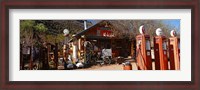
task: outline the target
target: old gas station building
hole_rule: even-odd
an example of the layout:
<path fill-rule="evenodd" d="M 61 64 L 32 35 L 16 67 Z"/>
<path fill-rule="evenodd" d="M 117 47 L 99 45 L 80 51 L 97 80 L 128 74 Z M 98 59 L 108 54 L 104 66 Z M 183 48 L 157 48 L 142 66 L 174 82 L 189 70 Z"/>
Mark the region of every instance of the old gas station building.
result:
<path fill-rule="evenodd" d="M 134 45 L 135 40 L 131 40 L 128 38 L 120 38 L 116 37 L 113 31 L 115 28 L 109 21 L 103 20 L 96 24 L 74 35 L 72 40 L 71 41 L 73 50 L 72 49 L 73 54 L 72 57 L 76 57 L 79 58 L 81 53 L 81 52 L 85 52 L 84 47 L 84 42 L 87 41 L 91 42 L 91 43 L 97 47 L 97 49 L 93 49 L 99 51 L 103 49 L 104 48 L 111 49 L 112 51 L 112 58 L 119 57 L 117 56 L 125 57 L 125 58 L 129 56 L 134 56 L 135 52 L 135 43 Z M 76 47 L 73 46 L 74 44 Z"/>

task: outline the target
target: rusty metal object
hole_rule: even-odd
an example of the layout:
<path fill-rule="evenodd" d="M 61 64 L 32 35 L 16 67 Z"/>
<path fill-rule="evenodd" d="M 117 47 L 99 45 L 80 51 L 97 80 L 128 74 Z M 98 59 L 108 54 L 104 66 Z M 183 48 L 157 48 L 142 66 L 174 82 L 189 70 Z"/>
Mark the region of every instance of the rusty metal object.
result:
<path fill-rule="evenodd" d="M 132 66 L 130 62 L 127 62 L 123 63 L 123 70 L 132 70 Z"/>

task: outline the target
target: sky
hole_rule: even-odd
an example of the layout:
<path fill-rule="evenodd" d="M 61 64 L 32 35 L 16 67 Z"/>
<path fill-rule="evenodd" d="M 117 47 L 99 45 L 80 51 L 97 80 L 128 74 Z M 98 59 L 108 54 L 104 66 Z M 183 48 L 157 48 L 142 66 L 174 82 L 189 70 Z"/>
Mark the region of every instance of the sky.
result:
<path fill-rule="evenodd" d="M 180 19 L 174 19 L 172 20 L 163 20 L 164 23 L 168 25 L 174 26 L 177 30 L 178 31 L 180 31 Z"/>
<path fill-rule="evenodd" d="M 87 20 L 93 23 L 91 24 L 96 24 L 98 22 L 94 20 Z"/>

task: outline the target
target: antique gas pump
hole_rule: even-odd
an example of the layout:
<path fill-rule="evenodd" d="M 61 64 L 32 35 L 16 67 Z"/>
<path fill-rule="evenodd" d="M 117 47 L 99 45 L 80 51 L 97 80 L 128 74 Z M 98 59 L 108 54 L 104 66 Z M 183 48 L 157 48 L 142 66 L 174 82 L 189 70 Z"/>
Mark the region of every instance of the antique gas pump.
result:
<path fill-rule="evenodd" d="M 77 46 L 78 42 L 78 41 L 76 37 L 75 36 L 74 34 L 73 37 L 74 39 L 72 45 L 73 52 L 72 56 L 72 60 L 74 63 L 78 61 L 78 44 Z"/>
<path fill-rule="evenodd" d="M 142 35 L 137 35 L 136 38 L 136 44 L 137 42 L 136 49 L 137 47 L 136 51 L 136 55 L 137 53 L 136 58 L 138 68 L 138 70 L 152 70 L 152 63 L 151 54 L 150 41 L 150 37 L 149 35 L 145 35 L 145 30 L 143 25 L 141 26 L 140 26 L 139 30 L 141 34 Z"/>
<path fill-rule="evenodd" d="M 175 30 L 172 30 L 170 33 L 172 37 L 169 38 L 169 51 L 170 65 L 170 70 L 180 70 L 180 40 L 177 36 L 176 38 L 176 34 Z"/>
<path fill-rule="evenodd" d="M 84 62 L 84 48 L 85 36 L 83 34 L 80 39 L 79 37 L 79 39 L 78 43 L 79 43 L 78 45 L 79 47 L 78 51 L 79 55 L 78 53 L 79 59 L 80 61 Z"/>
<path fill-rule="evenodd" d="M 66 45 L 63 45 L 63 56 L 64 60 L 67 60 L 68 56 L 68 47 L 69 49 L 68 45 L 64 44 Z"/>
<path fill-rule="evenodd" d="M 167 41 L 166 37 L 162 35 L 162 31 L 159 27 L 156 31 L 157 36 L 154 37 L 154 46 L 155 60 L 155 69 L 158 70 L 168 70 L 168 66 L 167 51 Z"/>

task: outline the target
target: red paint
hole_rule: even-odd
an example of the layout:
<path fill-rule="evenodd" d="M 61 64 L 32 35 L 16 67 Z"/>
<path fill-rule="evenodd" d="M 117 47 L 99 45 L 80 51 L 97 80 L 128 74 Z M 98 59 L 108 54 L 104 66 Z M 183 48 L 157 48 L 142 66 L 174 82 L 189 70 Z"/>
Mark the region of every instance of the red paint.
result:
<path fill-rule="evenodd" d="M 168 65 L 167 52 L 167 48 L 166 44 L 167 46 L 166 38 L 163 36 L 158 36 L 154 37 L 154 48 L 155 62 L 155 69 L 158 70 L 168 70 Z"/>
<path fill-rule="evenodd" d="M 169 51 L 170 65 L 170 69 L 173 70 L 180 70 L 180 49 L 178 44 L 180 41 L 180 39 L 176 37 L 173 37 L 169 38 Z"/>
<path fill-rule="evenodd" d="M 137 46 L 136 44 L 137 48 L 136 51 L 137 55 L 136 57 L 137 65 L 139 70 L 152 70 L 152 63 L 151 54 L 151 50 L 148 50 L 147 47 L 148 47 L 146 42 L 149 41 L 150 41 L 150 36 L 148 35 L 139 35 L 137 36 L 136 37 L 136 42 Z"/>

